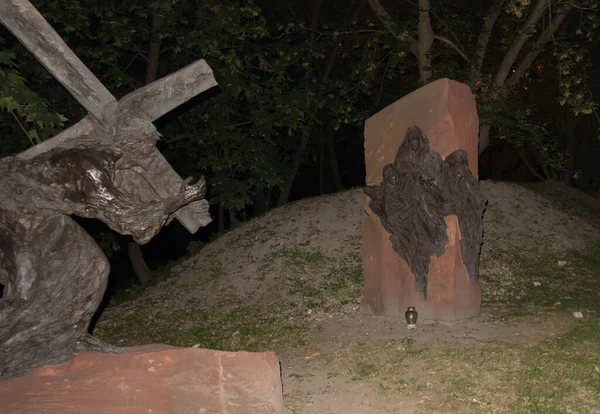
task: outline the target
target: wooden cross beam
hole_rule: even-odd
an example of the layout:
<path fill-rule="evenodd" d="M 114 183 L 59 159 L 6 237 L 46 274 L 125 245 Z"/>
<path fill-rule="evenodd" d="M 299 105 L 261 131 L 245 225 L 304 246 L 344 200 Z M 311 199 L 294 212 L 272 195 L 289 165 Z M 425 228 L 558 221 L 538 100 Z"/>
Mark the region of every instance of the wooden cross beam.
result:
<path fill-rule="evenodd" d="M 217 85 L 212 70 L 204 60 L 199 60 L 176 72 L 143 87 L 127 95 L 118 101 L 80 60 L 28 0 L 0 0 L 0 20 L 36 58 L 71 94 L 87 111 L 88 115 L 76 124 L 56 136 L 37 145 L 21 153 L 17 156 L 24 159 L 30 159 L 55 147 L 66 141 L 90 134 L 99 130 L 112 131 L 119 121 L 137 119 L 150 123 L 149 127 L 155 129 L 151 122 L 206 90 Z M 152 168 L 152 175 L 160 178 L 150 183 L 161 197 L 172 195 L 180 188 L 182 180 L 160 153 Z M 210 221 L 206 199 L 191 204 L 177 211 L 175 216 L 192 234 Z"/>

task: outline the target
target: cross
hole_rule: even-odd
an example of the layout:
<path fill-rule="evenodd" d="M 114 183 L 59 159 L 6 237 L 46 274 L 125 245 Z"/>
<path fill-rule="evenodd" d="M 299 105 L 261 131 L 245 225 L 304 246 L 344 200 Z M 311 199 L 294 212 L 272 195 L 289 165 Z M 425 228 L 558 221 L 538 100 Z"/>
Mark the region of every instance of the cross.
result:
<path fill-rule="evenodd" d="M 50 139 L 42 142 L 17 155 L 21 159 L 30 159 L 55 147 L 66 141 L 100 131 L 108 135 L 119 122 L 135 119 L 142 121 L 140 132 L 156 131 L 153 121 L 206 90 L 217 85 L 212 70 L 204 60 L 199 60 L 165 77 L 132 92 L 118 101 L 73 52 L 28 0 L 0 0 L 0 20 L 53 76 L 60 82 L 88 113 L 82 120 Z M 169 164 L 167 160 L 157 151 L 158 155 L 151 168 L 152 182 L 150 183 L 159 196 L 164 197 L 173 195 L 180 189 L 182 180 Z M 191 203 L 176 212 L 175 216 L 186 229 L 192 233 L 211 221 L 206 200 Z"/>

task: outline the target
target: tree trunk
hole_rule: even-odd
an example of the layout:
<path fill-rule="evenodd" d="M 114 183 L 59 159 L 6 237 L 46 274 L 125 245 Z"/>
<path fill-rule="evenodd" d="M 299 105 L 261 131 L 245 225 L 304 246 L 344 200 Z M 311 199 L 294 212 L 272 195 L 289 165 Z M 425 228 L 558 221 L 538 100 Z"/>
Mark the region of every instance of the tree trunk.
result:
<path fill-rule="evenodd" d="M 257 191 L 253 204 L 253 216 L 259 216 L 263 214 L 268 211 L 269 205 L 269 200 L 268 193 L 266 189 L 257 190 Z"/>
<path fill-rule="evenodd" d="M 478 151 L 479 155 L 481 155 L 489 145 L 489 135 L 491 127 L 492 126 L 486 125 L 482 125 L 480 126 L 478 143 Z"/>
<path fill-rule="evenodd" d="M 502 62 L 496 74 L 494 81 L 494 85 L 499 88 L 503 87 L 512 67 L 516 60 L 525 42 L 533 35 L 535 26 L 545 13 L 548 7 L 549 2 L 546 0 L 537 0 L 537 1 L 528 19 L 523 25 L 514 39 L 512 45 L 506 53 Z"/>
<path fill-rule="evenodd" d="M 576 157 L 575 155 L 576 151 L 579 146 L 578 138 L 575 130 L 576 124 L 573 114 L 569 113 L 568 114 L 566 133 L 566 143 L 565 147 L 567 155 L 567 161 L 566 170 L 562 178 L 562 181 L 565 185 L 570 186 L 572 185 L 573 175 L 574 174 Z"/>
<path fill-rule="evenodd" d="M 286 177 L 277 204 L 277 208 L 288 202 L 292 186 L 298 172 L 303 157 L 312 134 L 312 126 L 311 128 L 311 132 L 305 133 L 302 136 L 294 154 L 288 173 Z M 322 82 L 327 82 L 337 58 L 339 47 L 337 46 L 330 50 L 324 73 L 322 77 Z M 352 16 L 352 20 L 356 17 L 362 8 L 364 2 L 360 1 Z"/>
<path fill-rule="evenodd" d="M 408 43 L 410 51 L 418 58 L 419 53 L 417 40 L 410 36 L 407 32 L 402 30 L 398 24 L 393 20 L 378 0 L 368 0 L 368 3 L 387 30 L 399 41 Z"/>
<path fill-rule="evenodd" d="M 329 162 L 333 177 L 336 191 L 342 191 L 344 188 L 341 178 L 335 147 L 335 139 L 333 131 L 327 129 L 325 136 L 327 147 L 328 148 Z"/>
<path fill-rule="evenodd" d="M 218 232 L 220 233 L 224 231 L 225 229 L 225 210 L 222 203 L 218 203 L 218 212 L 217 216 L 218 226 Z"/>
<path fill-rule="evenodd" d="M 148 84 L 153 82 L 157 77 L 157 73 L 160 54 L 160 49 L 161 43 L 159 35 L 159 21 L 158 17 L 154 16 L 152 22 L 152 29 L 150 42 L 149 46 L 148 61 L 146 73 L 145 83 Z"/>
<path fill-rule="evenodd" d="M 310 26 L 313 31 L 309 34 L 309 38 L 311 42 L 315 40 L 316 36 L 316 31 L 319 25 L 321 19 L 323 0 L 315 0 L 313 14 L 311 24 Z"/>
<path fill-rule="evenodd" d="M 430 5 L 429 0 L 419 0 L 419 10 L 418 33 L 418 52 L 417 56 L 419 72 L 419 80 L 424 84 L 430 81 L 431 75 L 431 48 L 433 43 L 434 35 L 431 25 L 429 13 Z"/>
<path fill-rule="evenodd" d="M 145 82 L 147 84 L 151 83 L 156 80 L 160 53 L 160 39 L 158 35 L 159 26 L 158 19 L 154 16 L 152 23 L 152 29 L 151 38 L 149 46 L 148 62 L 146 71 Z M 128 256 L 136 277 L 141 284 L 146 284 L 150 278 L 150 270 L 145 261 L 141 247 L 134 241 L 128 242 Z"/>
<path fill-rule="evenodd" d="M 235 227 L 239 224 L 239 220 L 237 218 L 234 210 L 232 209 L 227 209 L 229 221 L 229 229 L 233 229 Z"/>
<path fill-rule="evenodd" d="M 552 18 L 551 24 L 547 26 L 539 37 L 531 47 L 530 51 L 522 58 L 519 64 L 510 77 L 506 81 L 504 85 L 504 89 L 507 90 L 515 85 L 525 74 L 544 47 L 553 37 L 559 26 L 563 23 L 571 9 L 572 8 L 566 8 Z"/>
<path fill-rule="evenodd" d="M 138 280 L 141 284 L 145 284 L 149 281 L 150 277 L 150 270 L 147 265 L 144 259 L 142 251 L 141 246 L 134 242 L 128 242 L 128 254 L 131 265 L 136 276 Z"/>
<path fill-rule="evenodd" d="M 301 137 L 298 145 L 294 154 L 291 165 L 290 164 L 289 172 L 286 177 L 283 185 L 282 190 L 278 198 L 277 207 L 279 207 L 287 203 L 291 192 L 291 188 L 298 172 L 299 168 L 310 138 L 310 133 L 304 133 Z"/>
<path fill-rule="evenodd" d="M 321 124 L 319 128 L 320 132 L 319 133 L 319 194 L 322 195 L 324 194 L 324 147 L 323 143 L 324 139 L 323 135 L 324 131 L 323 124 Z"/>
<path fill-rule="evenodd" d="M 481 76 L 481 68 L 492 31 L 498 16 L 502 10 L 502 6 L 505 0 L 496 0 L 492 5 L 485 19 L 480 33 L 478 39 L 475 54 L 475 61 L 472 67 L 469 84 L 472 90 L 474 90 Z"/>
<path fill-rule="evenodd" d="M 547 177 L 542 176 L 531 163 L 527 156 L 525 150 L 521 148 L 517 150 L 517 152 L 531 173 L 537 178 L 541 181 L 545 181 Z"/>

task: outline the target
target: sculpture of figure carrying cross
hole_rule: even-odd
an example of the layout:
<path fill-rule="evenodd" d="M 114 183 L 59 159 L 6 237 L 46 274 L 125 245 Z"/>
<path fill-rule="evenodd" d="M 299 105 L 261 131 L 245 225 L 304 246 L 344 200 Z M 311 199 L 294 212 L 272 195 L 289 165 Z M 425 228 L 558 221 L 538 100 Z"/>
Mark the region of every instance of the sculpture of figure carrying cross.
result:
<path fill-rule="evenodd" d="M 0 282 L 4 288 L 0 300 L 0 379 L 17 376 L 39 366 L 64 362 L 83 351 L 122 352 L 120 348 L 106 344 L 87 333 L 88 325 L 102 298 L 107 284 L 109 269 L 108 261 L 91 237 L 68 216 L 73 215 L 99 219 L 121 234 L 131 234 L 138 243 L 146 243 L 175 217 L 191 232 L 209 223 L 208 202 L 204 199 L 206 187 L 203 179 L 194 185 L 182 180 L 155 147 L 159 135 L 152 121 L 216 84 L 209 66 L 202 59 L 164 78 L 135 91 L 118 101 L 83 64 L 33 6 L 26 0 L 3 0 L 0 4 L 0 21 L 9 29 L 89 113 L 86 117 L 60 134 L 16 156 L 0 159 Z"/>

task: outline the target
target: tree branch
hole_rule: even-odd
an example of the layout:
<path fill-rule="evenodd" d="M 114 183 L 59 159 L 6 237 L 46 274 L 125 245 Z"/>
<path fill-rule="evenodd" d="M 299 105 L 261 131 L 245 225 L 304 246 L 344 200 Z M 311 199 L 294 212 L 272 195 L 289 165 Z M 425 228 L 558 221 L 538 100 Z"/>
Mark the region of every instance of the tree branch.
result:
<path fill-rule="evenodd" d="M 135 43 L 132 43 L 132 44 L 136 50 L 139 56 L 141 56 L 148 64 L 149 60 L 149 59 L 144 53 L 141 49 L 142 48 L 138 47 Z"/>
<path fill-rule="evenodd" d="M 146 57 L 143 55 L 139 53 L 136 53 L 132 58 L 125 66 L 122 70 L 122 72 L 126 72 L 129 68 L 139 56 L 143 58 L 147 61 Z"/>
<path fill-rule="evenodd" d="M 320 20 L 321 20 L 323 0 L 315 0 L 313 13 L 310 28 L 313 31 L 309 35 L 309 41 L 314 42 L 316 35 L 316 31 L 319 26 Z"/>
<path fill-rule="evenodd" d="M 429 10 L 429 14 L 439 21 L 454 38 L 453 46 L 455 46 L 455 50 L 462 56 L 466 54 L 465 48 L 461 45 L 460 41 L 456 35 L 451 29 L 448 24 L 430 9 Z M 419 4 L 409 0 L 405 0 L 409 3 L 420 8 L 421 10 L 421 6 Z M 450 42 L 452 42 L 450 39 L 444 38 Z M 444 41 L 446 40 L 438 39 Z"/>
<path fill-rule="evenodd" d="M 27 137 L 29 140 L 32 146 L 35 146 L 36 144 L 28 133 L 26 129 L 20 121 L 18 117 L 14 112 L 16 112 L 13 110 L 11 110 L 9 111 L 21 129 Z"/>
<path fill-rule="evenodd" d="M 508 79 L 505 84 L 504 89 L 507 90 L 516 84 L 525 74 L 544 47 L 551 39 L 558 28 L 563 22 L 573 6 L 569 6 L 564 10 L 558 13 L 552 20 L 549 26 L 544 30 L 540 36 L 532 46 L 530 51 L 525 56 L 520 63 L 517 68 Z"/>
<path fill-rule="evenodd" d="M 546 177 L 545 177 L 539 173 L 531 163 L 526 154 L 523 148 L 518 148 L 517 152 L 527 167 L 533 175 L 541 181 L 546 181 Z"/>
<path fill-rule="evenodd" d="M 418 57 L 418 44 L 416 39 L 411 36 L 406 32 L 403 32 L 399 26 L 391 17 L 384 8 L 378 0 L 367 0 L 372 9 L 388 31 L 398 40 L 402 42 L 407 42 L 410 46 L 410 50 L 414 55 Z"/>
<path fill-rule="evenodd" d="M 449 39 L 439 35 L 434 35 L 433 37 L 438 40 L 449 45 L 451 47 L 462 57 L 469 63 L 469 59 L 465 52 L 460 49 L 454 42 Z"/>
<path fill-rule="evenodd" d="M 469 84 L 472 90 L 474 89 L 480 78 L 480 74 L 482 65 L 492 31 L 496 21 L 502 9 L 502 6 L 505 0 L 496 0 L 492 5 L 486 17 L 485 17 L 483 25 L 477 41 L 475 55 L 475 60 L 472 67 Z"/>
<path fill-rule="evenodd" d="M 521 50 L 526 41 L 530 38 L 536 25 L 545 13 L 549 5 L 549 0 L 537 0 L 529 17 L 523 25 L 513 41 L 513 43 L 505 55 L 504 59 L 498 70 L 493 84 L 498 88 L 502 88 L 504 85 L 509 73 Z"/>

